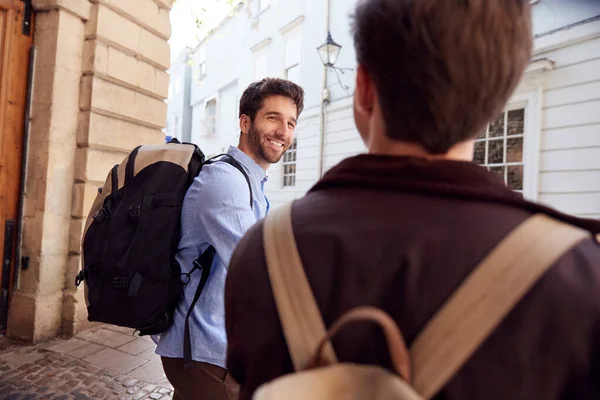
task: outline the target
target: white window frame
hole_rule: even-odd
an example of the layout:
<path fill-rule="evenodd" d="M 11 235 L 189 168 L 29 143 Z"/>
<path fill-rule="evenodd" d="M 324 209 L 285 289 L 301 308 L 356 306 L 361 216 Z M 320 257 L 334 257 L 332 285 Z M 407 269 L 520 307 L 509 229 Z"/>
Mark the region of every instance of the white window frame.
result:
<path fill-rule="evenodd" d="M 264 78 L 269 76 L 269 65 L 270 49 L 269 42 L 268 42 L 252 49 L 253 53 L 253 81 L 258 81 Z M 263 58 L 267 60 L 265 62 L 266 70 L 264 75 L 257 75 L 257 69 L 258 61 Z"/>
<path fill-rule="evenodd" d="M 525 198 L 532 201 L 536 201 L 538 197 L 539 175 L 541 124 L 542 112 L 541 105 L 542 87 L 537 87 L 515 93 L 509 101 L 503 112 L 524 108 L 523 149 L 523 184 L 522 193 Z"/>
<path fill-rule="evenodd" d="M 196 67 L 195 70 L 196 79 L 199 81 L 203 80 L 207 74 L 207 45 L 203 44 L 199 49 L 195 58 Z"/>
<path fill-rule="evenodd" d="M 296 137 L 293 139 L 292 146 L 286 152 L 282 158 L 282 179 L 281 183 L 283 188 L 292 188 L 296 187 L 297 183 L 297 171 L 298 149 L 298 141 Z M 285 166 L 291 166 L 292 164 L 295 168 L 294 173 L 292 174 L 285 174 Z M 285 161 L 286 154 L 294 154 L 295 156 L 293 161 Z M 286 184 L 286 178 L 290 177 L 294 177 L 294 184 L 292 185 Z"/>
<path fill-rule="evenodd" d="M 199 81 L 203 80 L 206 76 L 206 68 L 207 66 L 206 61 L 201 61 L 203 62 L 199 62 L 197 68 L 197 80 Z"/>
<path fill-rule="evenodd" d="M 175 138 L 179 139 L 178 135 L 179 127 L 179 115 L 177 114 L 175 114 L 173 118 L 172 137 Z"/>
<path fill-rule="evenodd" d="M 540 149 L 541 137 L 542 115 L 542 87 L 537 87 L 536 89 L 514 94 L 509 103 L 507 109 L 516 108 L 525 108 L 524 127 L 523 156 L 523 193 L 524 197 L 532 201 L 536 201 L 538 197 L 540 162 Z"/>
<path fill-rule="evenodd" d="M 293 68 L 298 68 L 298 74 L 301 75 L 302 65 L 302 26 L 304 19 L 302 15 L 282 28 L 280 32 L 284 39 L 283 69 L 283 73 L 282 75 L 284 79 L 289 79 L 288 76 L 289 71 Z M 293 61 L 289 61 L 287 55 L 288 44 L 293 38 L 298 38 L 299 42 L 298 56 Z M 300 82 L 296 82 L 294 83 L 300 84 Z"/>
<path fill-rule="evenodd" d="M 208 97 L 204 103 L 204 118 L 203 125 L 204 129 L 203 136 L 216 136 L 217 134 L 216 130 L 217 126 L 219 111 L 220 103 L 218 94 L 213 96 Z M 207 110 L 209 103 L 215 101 L 215 112 L 213 121 L 209 121 L 208 117 Z M 212 125 L 212 129 L 210 131 L 209 129 Z"/>

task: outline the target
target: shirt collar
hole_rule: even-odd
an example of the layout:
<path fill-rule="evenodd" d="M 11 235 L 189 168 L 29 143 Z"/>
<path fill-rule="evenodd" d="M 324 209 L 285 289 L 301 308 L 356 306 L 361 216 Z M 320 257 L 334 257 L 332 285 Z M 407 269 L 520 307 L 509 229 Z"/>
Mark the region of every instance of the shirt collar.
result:
<path fill-rule="evenodd" d="M 238 148 L 234 146 L 230 146 L 226 153 L 232 156 L 245 167 L 246 170 L 260 182 L 266 181 L 269 175 L 249 156 Z"/>

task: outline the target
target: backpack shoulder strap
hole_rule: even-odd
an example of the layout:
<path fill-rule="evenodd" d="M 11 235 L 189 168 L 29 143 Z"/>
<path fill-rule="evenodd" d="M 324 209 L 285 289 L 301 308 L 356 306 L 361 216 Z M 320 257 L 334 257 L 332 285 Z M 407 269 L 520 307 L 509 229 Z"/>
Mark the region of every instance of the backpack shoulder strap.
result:
<path fill-rule="evenodd" d="M 528 219 L 507 236 L 476 268 L 428 323 L 413 343 L 410 349 L 414 388 L 427 399 L 434 397 L 467 361 L 470 357 L 538 280 L 563 254 L 586 237 L 591 237 L 589 232 L 558 221 L 539 213 Z"/>
<path fill-rule="evenodd" d="M 292 225 L 292 202 L 270 212 L 264 222 L 263 234 L 264 248 L 269 277 L 283 331 L 295 370 L 300 371 L 308 364 L 319 345 L 327 333 L 323 320 L 301 262 L 294 237 Z M 332 345 L 329 341 L 323 346 L 322 359 L 330 364 L 337 361 Z"/>
<path fill-rule="evenodd" d="M 205 164 L 208 164 L 221 161 L 229 164 L 241 172 L 247 182 L 250 194 L 250 206 L 253 210 L 253 197 L 252 186 L 248 175 L 242 166 L 234 157 L 227 153 L 223 153 L 213 157 L 205 162 Z"/>

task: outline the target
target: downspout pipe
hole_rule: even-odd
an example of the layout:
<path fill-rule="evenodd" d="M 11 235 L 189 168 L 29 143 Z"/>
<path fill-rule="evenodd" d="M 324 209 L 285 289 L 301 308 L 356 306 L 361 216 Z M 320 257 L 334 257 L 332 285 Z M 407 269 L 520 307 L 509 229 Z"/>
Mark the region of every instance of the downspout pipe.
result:
<path fill-rule="evenodd" d="M 324 174 L 325 162 L 325 143 L 326 121 L 326 107 L 329 102 L 328 87 L 328 67 L 323 64 L 320 109 L 320 139 L 318 164 L 318 176 L 319 180 Z M 325 36 L 326 38 L 330 30 L 330 0 L 325 0 Z"/>
<path fill-rule="evenodd" d="M 13 290 L 20 290 L 21 269 L 26 270 L 29 264 L 29 257 L 22 257 L 23 230 L 24 210 L 26 181 L 28 170 L 28 162 L 31 116 L 31 108 L 33 93 L 34 75 L 37 51 L 37 46 L 31 46 L 30 51 L 30 58 L 28 75 L 27 94 L 27 101 L 26 105 L 22 153 L 22 159 L 21 176 L 17 224 L 17 231 L 16 238 L 17 240 L 15 253 L 15 271 L 13 283 Z"/>

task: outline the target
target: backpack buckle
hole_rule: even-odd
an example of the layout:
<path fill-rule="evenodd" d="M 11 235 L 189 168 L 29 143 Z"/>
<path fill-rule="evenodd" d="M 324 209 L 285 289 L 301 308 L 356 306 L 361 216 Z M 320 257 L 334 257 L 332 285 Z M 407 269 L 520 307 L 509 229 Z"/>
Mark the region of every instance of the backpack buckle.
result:
<path fill-rule="evenodd" d="M 119 289 L 123 289 L 128 288 L 129 284 L 129 278 L 127 277 L 114 277 L 112 281 L 113 288 L 114 287 Z"/>
<path fill-rule="evenodd" d="M 83 281 L 87 279 L 89 270 L 87 268 L 83 268 L 77 275 L 75 281 L 75 285 L 78 287 Z"/>
<path fill-rule="evenodd" d="M 140 205 L 134 205 L 129 207 L 129 216 L 132 220 L 136 221 L 140 219 L 141 212 L 141 208 Z"/>
<path fill-rule="evenodd" d="M 93 216 L 93 219 L 98 223 L 102 223 L 100 222 L 104 221 L 107 216 L 107 212 L 106 212 L 105 208 L 103 208 L 99 210 L 97 214 Z"/>

